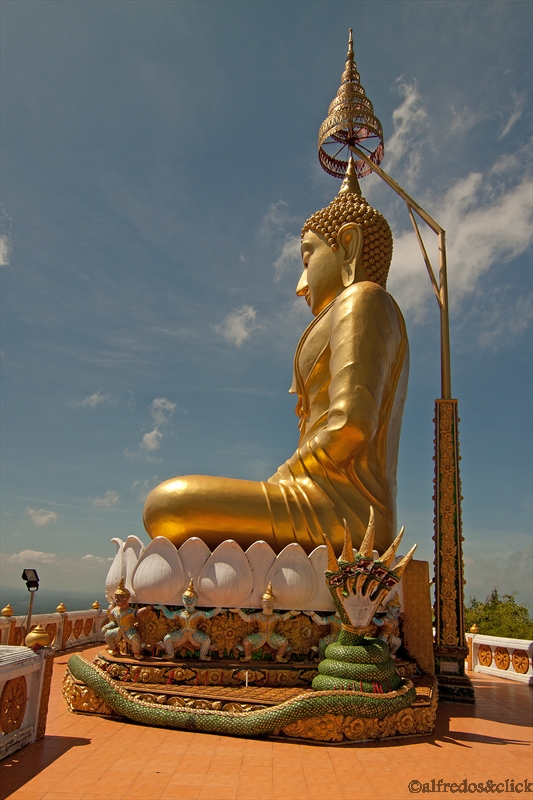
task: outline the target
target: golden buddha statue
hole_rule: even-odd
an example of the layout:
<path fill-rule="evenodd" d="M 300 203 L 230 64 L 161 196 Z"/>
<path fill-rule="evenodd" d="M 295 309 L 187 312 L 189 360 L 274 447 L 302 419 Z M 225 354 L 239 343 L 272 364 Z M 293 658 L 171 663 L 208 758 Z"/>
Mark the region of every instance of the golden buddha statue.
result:
<path fill-rule="evenodd" d="M 257 540 L 267 541 L 276 552 L 295 541 L 308 553 L 323 542 L 324 533 L 336 548 L 342 547 L 345 519 L 357 548 L 364 535 L 371 505 L 375 511 L 375 545 L 385 551 L 396 535 L 396 473 L 400 430 L 408 376 L 408 344 L 404 320 L 396 303 L 385 289 L 392 253 L 392 235 L 386 220 L 362 198 L 352 157 L 337 198 L 306 221 L 302 231 L 303 272 L 295 293 L 305 298 L 315 317 L 300 339 L 295 353 L 293 386 L 290 391 L 297 394 L 300 438 L 296 452 L 266 482 L 193 475 L 166 480 L 151 492 L 144 507 L 144 526 L 151 537 L 164 536 L 178 546 L 191 536 L 200 537 L 212 550 L 226 539 L 234 539 L 245 549 Z"/>

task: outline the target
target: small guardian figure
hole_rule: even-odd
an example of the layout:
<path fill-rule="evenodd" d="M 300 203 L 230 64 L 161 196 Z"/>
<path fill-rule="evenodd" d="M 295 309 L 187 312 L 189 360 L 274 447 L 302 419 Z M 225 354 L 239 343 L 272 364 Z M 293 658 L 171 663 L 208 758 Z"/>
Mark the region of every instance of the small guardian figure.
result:
<path fill-rule="evenodd" d="M 148 612 L 148 608 L 134 609 L 129 605 L 130 592 L 125 588 L 123 576 L 114 594 L 114 606 L 108 612 L 110 621 L 103 626 L 104 637 L 110 654 L 116 656 L 121 654 L 118 645 L 121 640 L 126 641 L 130 647 L 134 656 L 138 661 L 143 659 L 142 651 L 143 647 L 139 634 L 134 624 L 136 617 L 142 618 Z"/>
<path fill-rule="evenodd" d="M 328 635 L 320 638 L 318 646 L 314 646 L 310 649 L 318 652 L 318 660 L 321 661 L 325 656 L 325 651 L 328 645 L 336 641 L 337 641 L 339 633 L 341 629 L 341 620 L 338 614 L 333 614 L 322 617 L 317 614 L 313 611 L 305 611 L 304 613 L 312 619 L 317 624 L 321 626 L 330 625 L 330 631 Z"/>
<path fill-rule="evenodd" d="M 258 631 L 244 638 L 242 644 L 236 647 L 245 652 L 240 662 L 249 662 L 252 658 L 252 653 L 260 649 L 264 644 L 268 644 L 275 652 L 275 661 L 281 663 L 287 662 L 285 655 L 289 649 L 289 641 L 276 631 L 277 623 L 299 615 L 299 611 L 289 611 L 282 615 L 273 611 L 275 600 L 272 589 L 273 584 L 269 583 L 266 591 L 262 596 L 262 611 L 249 615 L 237 608 L 230 609 L 233 613 L 237 613 L 245 622 L 256 622 L 258 626 Z"/>
<path fill-rule="evenodd" d="M 184 609 L 172 612 L 162 605 L 155 605 L 156 609 L 161 610 L 167 619 L 178 619 L 181 626 L 165 636 L 158 644 L 166 653 L 169 659 L 174 660 L 176 650 L 186 644 L 190 644 L 193 650 L 199 648 L 200 652 L 199 660 L 206 661 L 212 660 L 209 652 L 211 645 L 211 640 L 208 635 L 197 629 L 198 624 L 202 620 L 211 618 L 221 612 L 222 608 L 218 607 L 209 611 L 200 611 L 195 608 L 198 597 L 191 579 L 187 588 L 182 596 Z"/>
<path fill-rule="evenodd" d="M 393 657 L 401 645 L 401 639 L 399 635 L 399 618 L 401 611 L 401 606 L 398 594 L 399 593 L 395 592 L 392 599 L 387 603 L 385 616 L 380 618 L 374 617 L 373 621 L 378 627 L 377 638 L 383 641 L 389 646 L 390 653 Z"/>

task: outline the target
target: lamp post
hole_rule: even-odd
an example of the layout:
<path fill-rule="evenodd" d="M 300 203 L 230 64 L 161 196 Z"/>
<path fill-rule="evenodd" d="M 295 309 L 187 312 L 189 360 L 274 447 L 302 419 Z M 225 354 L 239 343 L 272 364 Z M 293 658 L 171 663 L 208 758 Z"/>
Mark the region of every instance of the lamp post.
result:
<path fill-rule="evenodd" d="M 33 606 L 34 596 L 39 587 L 39 579 L 36 570 L 32 569 L 23 569 L 22 578 L 26 583 L 30 596 L 29 605 L 27 615 L 27 628 L 28 634 L 31 630 L 31 622 Z"/>

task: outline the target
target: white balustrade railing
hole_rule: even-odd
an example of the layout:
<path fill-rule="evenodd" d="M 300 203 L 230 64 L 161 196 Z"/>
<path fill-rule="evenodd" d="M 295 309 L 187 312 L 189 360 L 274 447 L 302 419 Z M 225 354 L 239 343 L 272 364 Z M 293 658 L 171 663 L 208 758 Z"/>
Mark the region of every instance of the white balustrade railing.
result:
<path fill-rule="evenodd" d="M 22 747 L 43 737 L 45 732 L 54 652 L 51 647 L 46 647 L 36 652 L 24 646 L 14 646 L 0 645 L 0 759 L 3 759 Z"/>
<path fill-rule="evenodd" d="M 32 629 L 39 624 L 44 628 L 50 637 L 50 647 L 55 651 L 103 641 L 102 625 L 107 621 L 107 613 L 100 609 L 92 609 L 60 613 L 36 614 L 32 615 L 31 624 Z M 20 646 L 24 644 L 26 633 L 26 616 L 0 617 L 0 632 L 2 645 Z"/>
<path fill-rule="evenodd" d="M 466 636 L 469 653 L 467 661 L 468 669 L 478 672 L 528 684 L 533 684 L 533 641 L 529 640 L 498 637 L 468 633 Z"/>

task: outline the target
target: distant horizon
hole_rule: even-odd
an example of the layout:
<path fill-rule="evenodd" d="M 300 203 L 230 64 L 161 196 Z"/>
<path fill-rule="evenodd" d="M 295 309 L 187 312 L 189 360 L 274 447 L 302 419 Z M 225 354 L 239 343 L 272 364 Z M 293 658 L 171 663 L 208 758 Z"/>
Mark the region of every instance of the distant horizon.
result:
<path fill-rule="evenodd" d="M 55 612 L 60 602 L 64 603 L 68 612 L 86 610 L 90 608 L 95 601 L 99 602 L 102 609 L 106 609 L 108 605 L 105 596 L 105 591 L 82 591 L 39 588 L 34 597 L 33 614 L 46 614 Z M 22 616 L 27 614 L 29 600 L 29 592 L 24 585 L 20 587 L 7 585 L 2 587 L 0 591 L 0 608 L 4 607 L 9 603 L 13 609 L 15 616 Z"/>

